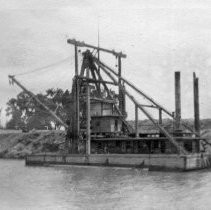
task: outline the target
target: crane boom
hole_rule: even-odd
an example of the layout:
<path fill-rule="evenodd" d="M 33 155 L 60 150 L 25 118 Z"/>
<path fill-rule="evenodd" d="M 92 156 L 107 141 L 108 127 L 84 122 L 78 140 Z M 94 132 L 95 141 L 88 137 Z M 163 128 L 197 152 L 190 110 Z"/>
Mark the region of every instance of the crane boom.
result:
<path fill-rule="evenodd" d="M 39 104 L 47 111 L 48 111 L 51 116 L 53 117 L 64 126 L 65 126 L 66 129 L 68 127 L 66 123 L 51 110 L 43 103 L 37 98 L 35 94 L 34 94 L 23 86 L 15 77 L 16 76 L 10 75 L 8 76 L 10 80 L 18 86 L 30 96 Z"/>

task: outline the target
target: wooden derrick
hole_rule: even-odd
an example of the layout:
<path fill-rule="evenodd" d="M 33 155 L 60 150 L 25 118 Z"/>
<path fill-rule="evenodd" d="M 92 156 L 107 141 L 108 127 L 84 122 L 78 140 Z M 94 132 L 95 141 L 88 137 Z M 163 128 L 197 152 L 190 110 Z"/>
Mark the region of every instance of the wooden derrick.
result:
<path fill-rule="evenodd" d="M 73 39 L 68 39 L 68 43 L 74 45 L 75 57 L 75 75 L 73 79 L 72 92 L 72 97 L 73 109 L 70 116 L 73 136 L 71 148 L 71 153 L 78 153 L 81 146 L 86 146 L 86 155 L 88 156 L 92 153 L 91 146 L 92 141 L 95 143 L 94 148 L 103 147 L 104 152 L 108 152 L 108 149 L 104 148 L 110 146 L 119 148 L 124 147 L 125 153 L 139 153 L 140 148 L 148 147 L 149 154 L 155 152 L 159 149 L 162 154 L 165 148 L 161 150 L 161 144 L 168 140 L 170 145 L 169 149 L 173 146 L 172 152 L 176 151 L 180 154 L 186 154 L 190 151 L 190 142 L 196 150 L 197 147 L 195 143 L 199 144 L 200 138 L 199 100 L 198 85 L 198 79 L 194 73 L 193 77 L 194 95 L 194 113 L 195 131 L 191 131 L 198 137 L 194 139 L 189 138 L 189 143 L 184 143 L 186 140 L 182 133 L 182 126 L 187 127 L 181 120 L 181 101 L 180 78 L 180 72 L 175 72 L 175 116 L 163 106 L 158 103 L 151 97 L 138 88 L 132 83 L 122 76 L 122 58 L 126 58 L 126 55 L 120 52 L 90 45 L 86 43 L 77 41 Z M 146 116 L 159 131 L 154 135 L 144 136 L 138 130 L 138 113 L 139 109 Z M 118 73 L 104 63 L 100 61 L 99 55 L 100 51 L 112 54 L 118 61 Z M 135 104 L 135 129 L 132 128 L 126 120 L 127 115 L 126 110 L 126 96 Z M 48 111 L 54 117 L 63 125 L 67 128 L 68 126 L 53 112 L 46 106 L 36 98 L 36 96 L 19 83 L 12 75 L 8 77 L 24 90 Z M 167 130 L 163 125 L 162 118 L 163 113 L 171 117 L 175 125 L 175 132 Z M 78 68 L 78 48 L 82 47 L 94 49 L 93 51 L 87 50 L 82 53 L 83 59 L 80 72 Z M 135 99 L 127 89 L 127 86 L 131 88 L 144 98 L 147 103 L 142 105 L 136 98 Z M 147 110 L 147 108 L 157 109 L 159 116 L 158 121 L 154 120 L 152 116 Z M 117 95 L 109 89 L 109 85 L 115 85 L 118 89 Z M 101 73 L 105 73 L 112 81 L 104 80 Z M 97 51 L 98 57 L 93 56 L 95 50 Z"/>

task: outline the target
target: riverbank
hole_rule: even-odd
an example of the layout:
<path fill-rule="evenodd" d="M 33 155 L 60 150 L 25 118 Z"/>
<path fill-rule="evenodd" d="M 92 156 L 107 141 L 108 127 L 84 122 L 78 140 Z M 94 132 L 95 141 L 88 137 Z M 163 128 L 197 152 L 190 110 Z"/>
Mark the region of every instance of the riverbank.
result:
<path fill-rule="evenodd" d="M 4 133 L 0 134 L 0 158 L 13 159 L 23 159 L 27 155 L 44 152 L 55 152 L 59 153 L 63 151 L 63 147 L 61 143 L 64 142 L 65 138 L 65 132 L 63 131 L 33 131 L 35 132 L 25 133 Z"/>
<path fill-rule="evenodd" d="M 62 144 L 65 140 L 65 132 L 63 131 L 35 131 L 27 133 L 15 132 L 7 131 L 9 132 L 3 131 L 5 132 L 0 133 L 0 158 L 11 159 L 21 159 L 25 158 L 26 155 L 29 155 L 37 153 L 46 153 L 50 152 L 57 153 L 62 153 L 64 150 L 64 144 Z M 202 137 L 207 138 L 210 143 L 211 143 L 211 129 L 205 129 L 200 133 L 202 133 Z"/>

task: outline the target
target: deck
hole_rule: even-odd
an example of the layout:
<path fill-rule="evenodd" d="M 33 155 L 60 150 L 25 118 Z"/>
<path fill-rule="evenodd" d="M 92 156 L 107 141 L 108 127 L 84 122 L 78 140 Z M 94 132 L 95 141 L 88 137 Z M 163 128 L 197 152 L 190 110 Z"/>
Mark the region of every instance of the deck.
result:
<path fill-rule="evenodd" d="M 30 155 L 26 157 L 26 165 L 84 165 L 113 166 L 124 167 L 128 167 L 149 168 L 149 170 L 178 171 L 187 171 L 207 168 L 211 167 L 211 154 L 190 154 L 186 155 L 168 154 L 94 154 L 88 155 L 74 154 L 70 154 L 66 155 L 49 153 L 47 154 L 38 154 Z"/>

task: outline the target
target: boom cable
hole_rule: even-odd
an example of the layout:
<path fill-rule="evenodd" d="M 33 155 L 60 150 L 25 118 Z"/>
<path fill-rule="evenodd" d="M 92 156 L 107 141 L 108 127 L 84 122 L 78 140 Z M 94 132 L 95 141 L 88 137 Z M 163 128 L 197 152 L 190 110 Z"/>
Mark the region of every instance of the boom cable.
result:
<path fill-rule="evenodd" d="M 34 69 L 30 71 L 28 71 L 14 75 L 15 76 L 21 76 L 29 74 L 36 72 L 45 70 L 52 67 L 56 66 L 62 63 L 63 63 L 71 58 L 69 55 L 67 58 L 66 56 L 66 58 L 54 63 L 41 67 Z"/>

